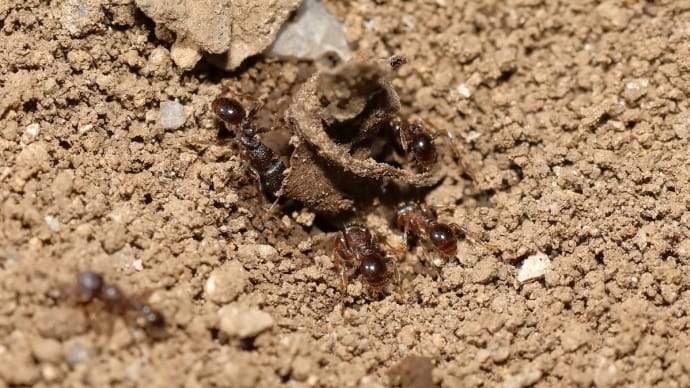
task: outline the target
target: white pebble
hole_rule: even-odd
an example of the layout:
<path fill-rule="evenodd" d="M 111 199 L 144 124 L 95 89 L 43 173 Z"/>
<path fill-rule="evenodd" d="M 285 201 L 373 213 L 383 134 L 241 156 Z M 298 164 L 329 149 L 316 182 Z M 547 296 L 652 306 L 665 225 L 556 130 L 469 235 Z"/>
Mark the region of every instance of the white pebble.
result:
<path fill-rule="evenodd" d="M 269 55 L 286 56 L 307 59 L 317 59 L 329 52 L 334 52 L 345 62 L 351 57 L 351 52 L 347 43 L 343 25 L 336 20 L 318 0 L 306 0 L 298 10 L 296 15 L 292 22 L 286 23 L 278 35 L 273 45 L 268 51 Z"/>
<path fill-rule="evenodd" d="M 37 137 L 40 132 L 40 125 L 37 123 L 32 123 L 26 127 L 25 133 L 30 136 L 35 137 L 33 138 Z"/>
<path fill-rule="evenodd" d="M 143 269 L 143 264 L 141 259 L 137 259 L 133 261 L 132 266 L 136 271 L 142 271 Z"/>
<path fill-rule="evenodd" d="M 44 216 L 44 221 L 48 227 L 51 231 L 56 232 L 60 231 L 60 223 L 58 219 L 58 218 L 50 216 Z"/>
<path fill-rule="evenodd" d="M 175 101 L 164 101 L 160 103 L 160 111 L 159 124 L 162 128 L 167 129 L 177 129 L 181 127 L 185 124 L 186 119 L 183 106 L 179 102 Z"/>
<path fill-rule="evenodd" d="M 85 361 L 88 357 L 88 353 L 86 349 L 82 346 L 78 344 L 71 348 L 66 357 L 66 361 L 71 367 L 77 364 Z"/>
<path fill-rule="evenodd" d="M 527 257 L 524 261 L 517 276 L 518 283 L 522 284 L 536 280 L 544 276 L 551 264 L 547 255 L 540 252 L 538 253 Z"/>
<path fill-rule="evenodd" d="M 463 97 L 467 99 L 468 98 L 471 96 L 471 92 L 469 88 L 464 84 L 460 84 L 457 88 L 457 92 Z"/>

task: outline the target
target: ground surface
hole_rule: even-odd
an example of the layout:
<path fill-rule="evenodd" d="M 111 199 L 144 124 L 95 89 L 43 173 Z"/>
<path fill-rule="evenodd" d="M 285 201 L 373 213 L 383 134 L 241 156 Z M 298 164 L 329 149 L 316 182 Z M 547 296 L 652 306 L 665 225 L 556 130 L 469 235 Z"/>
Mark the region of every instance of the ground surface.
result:
<path fill-rule="evenodd" d="M 688 161 L 690 72 L 690 1 L 504 1 L 327 2 L 328 7 L 348 27 L 348 37 L 361 54 L 384 59 L 398 53 L 409 59 L 392 81 L 401 95 L 404 113 L 452 131 L 464 143 L 476 183 L 453 173 L 425 196 L 426 203 L 453 205 L 441 215 L 498 247 L 496 252 L 463 242 L 457 259 L 443 267 L 440 281 L 419 269 L 424 256 L 414 249 L 400 261 L 408 299 L 392 291 L 382 299 L 368 298 L 357 279 L 351 282 L 342 309 L 330 252 L 333 231 L 326 235 L 304 210 L 262 219 L 268 205 L 259 201 L 234 144 L 218 143 L 218 129 L 208 104 L 225 89 L 268 99 L 266 115 L 285 109 L 294 90 L 313 71 L 308 64 L 267 59 L 252 60 L 239 73 L 222 73 L 200 62 L 192 72 L 182 72 L 171 62 L 166 37 L 127 0 L 92 8 L 73 21 L 80 3 L 4 2 L 0 11 L 0 386 L 279 386 L 384 386 L 399 379 L 410 388 L 415 374 L 429 378 L 424 359 L 433 362 L 433 380 L 440 386 L 537 386 L 690 385 L 690 289 L 690 193 Z M 168 337 L 155 341 L 113 316 L 75 307 L 65 300 L 65 286 L 83 269 L 97 270 L 130 293 L 153 290 L 149 301 L 168 318 Z M 177 100 L 186 108 L 187 123 L 178 130 L 163 130 L 157 121 L 160 101 Z M 515 280 L 526 257 L 544 253 L 551 265 L 542 279 L 521 285 Z M 390 209 L 381 208 L 359 216 L 371 227 L 398 242 L 388 226 Z"/>

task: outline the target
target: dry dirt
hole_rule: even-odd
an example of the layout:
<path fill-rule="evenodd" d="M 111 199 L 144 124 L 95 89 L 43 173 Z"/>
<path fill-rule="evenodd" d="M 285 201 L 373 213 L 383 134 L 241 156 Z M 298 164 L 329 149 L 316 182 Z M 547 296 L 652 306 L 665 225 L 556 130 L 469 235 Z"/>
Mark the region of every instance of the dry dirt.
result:
<path fill-rule="evenodd" d="M 235 143 L 219 141 L 218 122 L 211 116 L 210 101 L 228 90 L 267 100 L 263 120 L 282 114 L 298 86 L 314 71 L 309 63 L 263 58 L 250 59 L 239 71 L 225 74 L 202 61 L 190 72 L 179 70 L 170 59 L 170 37 L 139 11 L 131 0 L 42 2 L 9 0 L 0 6 L 0 386 L 292 387 L 469 386 L 690 386 L 690 291 L 686 285 L 690 271 L 690 171 L 687 167 L 690 132 L 690 1 L 413 1 L 326 1 L 327 8 L 346 24 L 348 37 L 359 57 L 387 58 L 396 53 L 409 59 L 392 78 L 406 115 L 449 130 L 460 140 L 477 181 L 471 182 L 448 157 L 442 160 L 447 179 L 420 195 L 426 203 L 448 205 L 440 219 L 462 224 L 471 234 L 499 248 L 495 251 L 465 241 L 437 279 L 423 264 L 429 255 L 415 248 L 399 259 L 406 298 L 392 287 L 380 298 L 369 296 L 357 278 L 350 283 L 345 297 L 341 297 L 331 255 L 334 228 L 296 207 L 266 216 L 269 204 L 260 200 Z M 116 316 L 70 304 L 64 290 L 79 270 L 97 270 L 131 294 L 151 290 L 150 303 L 167 318 L 167 337 L 155 340 Z M 182 129 L 164 130 L 158 123 L 159 103 L 177 99 L 185 108 L 187 120 Z M 401 239 L 390 227 L 390 205 L 380 204 L 358 218 L 396 243 Z M 516 279 L 527 256 L 546 255 L 550 264 L 542 278 L 521 285 Z"/>

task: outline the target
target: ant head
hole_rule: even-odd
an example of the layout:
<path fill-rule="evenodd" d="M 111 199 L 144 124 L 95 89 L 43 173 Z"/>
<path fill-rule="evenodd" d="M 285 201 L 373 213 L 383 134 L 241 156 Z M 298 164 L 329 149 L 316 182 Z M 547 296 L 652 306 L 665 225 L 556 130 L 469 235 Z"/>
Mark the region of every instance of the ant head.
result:
<path fill-rule="evenodd" d="M 246 113 L 244 108 L 238 100 L 231 98 L 217 98 L 212 103 L 212 110 L 221 120 L 227 123 L 236 125 L 241 123 L 246 117 Z"/>

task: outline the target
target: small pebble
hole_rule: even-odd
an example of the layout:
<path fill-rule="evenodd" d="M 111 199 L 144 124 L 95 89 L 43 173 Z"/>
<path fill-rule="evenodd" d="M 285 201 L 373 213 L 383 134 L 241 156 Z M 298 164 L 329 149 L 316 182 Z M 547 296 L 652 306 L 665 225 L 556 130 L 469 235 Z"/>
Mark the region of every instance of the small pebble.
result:
<path fill-rule="evenodd" d="M 486 284 L 490 282 L 496 275 L 498 267 L 498 262 L 493 258 L 487 258 L 487 259 L 480 261 L 474 268 L 472 272 L 472 278 L 474 283 L 481 284 Z"/>
<path fill-rule="evenodd" d="M 44 362 L 58 363 L 62 359 L 63 355 L 62 347 L 59 341 L 53 339 L 37 337 L 31 340 L 30 345 L 32 353 L 37 360 Z"/>
<path fill-rule="evenodd" d="M 218 312 L 220 320 L 220 330 L 229 336 L 243 338 L 249 338 L 254 337 L 263 332 L 271 328 L 274 324 L 273 318 L 267 313 L 255 308 L 246 307 L 235 304 L 231 304 L 223 307 Z"/>
<path fill-rule="evenodd" d="M 234 301 L 245 289 L 249 282 L 249 277 L 247 272 L 239 261 L 231 261 L 216 269 L 211 273 L 205 284 L 204 289 L 208 300 L 218 304 L 225 304 Z"/>
<path fill-rule="evenodd" d="M 51 231 L 56 232 L 60 231 L 60 224 L 59 220 L 55 217 L 50 216 L 46 216 L 45 215 L 44 220 L 46 224 Z"/>
<path fill-rule="evenodd" d="M 170 56 L 174 63 L 183 70 L 187 71 L 193 69 L 196 64 L 202 57 L 201 48 L 189 40 L 185 39 L 179 39 L 172 44 L 170 51 Z"/>
<path fill-rule="evenodd" d="M 177 129 L 181 127 L 185 124 L 186 119 L 183 106 L 179 102 L 175 101 L 164 101 L 160 103 L 160 111 L 159 124 L 162 128 L 167 129 Z"/>
<path fill-rule="evenodd" d="M 37 123 L 32 123 L 26 127 L 25 133 L 30 136 L 34 138 L 37 137 L 40 132 L 40 125 Z"/>
<path fill-rule="evenodd" d="M 508 376 L 504 381 L 501 386 L 503 388 L 519 388 L 531 386 L 540 380 L 543 374 L 540 370 L 534 369 L 530 370 L 527 370 L 515 375 Z"/>
<path fill-rule="evenodd" d="M 239 245 L 237 253 L 239 258 L 243 261 L 252 261 L 258 258 L 265 261 L 273 261 L 279 259 L 278 251 L 273 246 L 264 244 L 250 244 L 248 245 Z"/>
<path fill-rule="evenodd" d="M 543 253 L 537 253 L 526 258 L 523 263 L 517 276 L 517 281 L 522 284 L 536 280 L 544 276 L 546 273 L 550 265 L 550 261 L 547 255 Z"/>
<path fill-rule="evenodd" d="M 321 2 L 314 0 L 306 0 L 298 10 L 292 21 L 285 24 L 276 39 L 273 45 L 268 51 L 269 55 L 285 56 L 306 59 L 316 59 L 328 52 L 334 52 L 343 60 L 349 59 L 352 55 L 348 45 L 343 24 L 330 14 Z"/>
<path fill-rule="evenodd" d="M 312 364 L 309 359 L 309 358 L 301 356 L 296 356 L 292 364 L 292 376 L 295 380 L 300 381 L 304 381 L 308 378 L 312 368 Z"/>
<path fill-rule="evenodd" d="M 81 345 L 77 344 L 70 349 L 65 359 L 66 362 L 72 367 L 77 364 L 84 362 L 88 357 L 88 353 L 86 349 Z"/>

